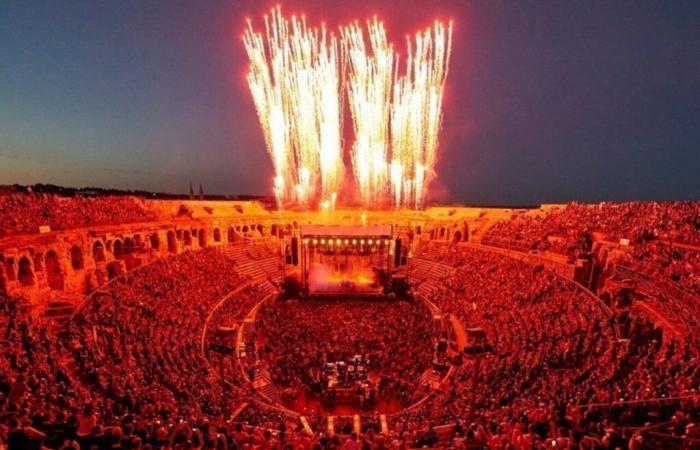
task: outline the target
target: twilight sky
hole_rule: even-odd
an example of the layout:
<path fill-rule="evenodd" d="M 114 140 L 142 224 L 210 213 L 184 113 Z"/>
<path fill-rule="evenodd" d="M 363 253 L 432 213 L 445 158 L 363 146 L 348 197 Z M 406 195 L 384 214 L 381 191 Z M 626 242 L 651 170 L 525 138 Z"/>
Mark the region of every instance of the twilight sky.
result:
<path fill-rule="evenodd" d="M 391 0 L 381 1 L 297 0 L 280 2 L 285 13 L 305 14 L 311 26 L 324 21 L 331 27 L 376 14 L 385 21 L 391 40 L 403 50 L 405 35 L 431 24 L 435 18 L 455 20 L 453 53 L 447 85 L 440 161 L 433 196 L 439 200 L 483 204 L 530 204 L 576 200 L 586 201 L 640 199 L 700 199 L 700 1 L 619 1 Z M 245 79 L 247 61 L 240 37 L 248 16 L 261 26 L 263 14 L 276 3 L 257 0 L 195 1 L 168 0 L 62 1 L 3 0 L 0 4 L 0 184 L 45 182 L 73 186 L 95 186 L 185 192 L 190 181 L 203 183 L 208 193 L 269 194 L 272 172 Z"/>

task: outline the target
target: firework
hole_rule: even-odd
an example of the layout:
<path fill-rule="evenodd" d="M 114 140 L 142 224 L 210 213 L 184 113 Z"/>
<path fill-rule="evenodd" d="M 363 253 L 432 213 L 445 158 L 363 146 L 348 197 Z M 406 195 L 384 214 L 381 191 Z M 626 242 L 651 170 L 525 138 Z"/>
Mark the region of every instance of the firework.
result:
<path fill-rule="evenodd" d="M 275 173 L 274 190 L 279 207 L 289 199 L 307 207 L 311 202 L 334 199 L 342 180 L 342 146 L 341 139 L 342 121 L 340 65 L 338 59 L 338 41 L 334 34 L 328 32 L 324 26 L 319 29 L 308 27 L 304 18 L 287 21 L 277 8 L 265 17 L 266 35 L 255 32 L 250 21 L 243 39 L 250 62 L 248 81 Z"/>
<path fill-rule="evenodd" d="M 387 40 L 383 24 L 376 19 L 367 23 L 369 46 L 367 46 L 362 28 L 356 23 L 341 30 L 343 46 L 348 63 L 348 73 L 347 90 L 355 137 L 351 152 L 354 176 L 361 203 L 365 206 L 381 204 L 384 196 L 388 191 L 387 161 L 392 80 L 394 65 L 394 52 Z"/>
<path fill-rule="evenodd" d="M 243 40 L 250 60 L 248 81 L 275 173 L 273 187 L 279 207 L 290 201 L 305 207 L 319 205 L 324 209 L 334 208 L 344 172 L 342 138 L 345 90 L 355 135 L 350 151 L 354 181 L 360 203 L 368 208 L 391 203 L 398 207 L 420 208 L 424 202 L 428 186 L 435 176 L 439 135 L 442 119 L 442 100 L 451 49 L 452 27 L 436 22 L 433 27 L 408 39 L 407 59 L 404 72 L 399 73 L 398 57 L 389 42 L 382 22 L 375 18 L 363 27 L 356 23 L 340 29 L 340 39 L 325 29 L 308 27 L 304 18 L 285 20 L 278 7 L 265 17 L 265 35 L 255 32 L 250 21 Z"/>
<path fill-rule="evenodd" d="M 451 48 L 452 24 L 446 28 L 441 22 L 435 22 L 433 28 L 415 35 L 414 40 L 408 39 L 408 58 L 404 74 L 395 77 L 391 112 L 391 191 L 395 206 L 409 206 L 417 208 L 422 206 L 428 186 L 435 176 L 434 166 L 437 161 L 438 137 L 442 120 L 442 101 Z"/>
<path fill-rule="evenodd" d="M 435 175 L 434 167 L 437 160 L 438 136 L 442 120 L 442 100 L 451 47 L 451 24 L 447 27 L 436 21 L 433 27 L 408 39 L 407 60 L 404 73 L 398 75 L 398 60 L 386 38 L 386 33 L 382 23 L 376 19 L 367 23 L 368 47 L 361 27 L 355 24 L 341 30 L 343 47 L 349 62 L 348 93 L 355 134 L 355 141 L 352 148 L 352 162 L 356 185 L 362 206 L 382 205 L 389 197 L 396 207 L 404 206 L 418 208 L 422 206 L 427 188 Z"/>

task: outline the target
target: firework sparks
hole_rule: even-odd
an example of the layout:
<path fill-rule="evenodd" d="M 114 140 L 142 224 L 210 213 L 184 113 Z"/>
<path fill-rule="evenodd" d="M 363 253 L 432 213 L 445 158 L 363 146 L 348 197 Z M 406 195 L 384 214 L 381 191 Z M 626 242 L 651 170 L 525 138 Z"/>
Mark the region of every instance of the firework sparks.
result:
<path fill-rule="evenodd" d="M 304 19 L 285 20 L 278 7 L 265 17 L 266 34 L 256 33 L 249 21 L 243 41 L 250 60 L 248 81 L 275 172 L 274 189 L 279 207 L 289 199 L 307 207 L 313 201 L 334 199 L 342 180 L 342 150 L 341 137 L 342 121 L 340 67 L 338 59 L 338 41 L 333 33 L 328 33 L 325 27 L 309 28 Z"/>
<path fill-rule="evenodd" d="M 355 140 L 351 151 L 354 177 L 361 201 L 364 206 L 380 204 L 387 192 L 387 163 L 391 93 L 394 64 L 394 52 L 387 40 L 383 24 L 375 18 L 373 22 L 368 22 L 369 48 L 367 48 L 362 28 L 356 23 L 341 30 L 342 40 L 348 62 L 349 70 L 347 88 L 355 135 Z"/>
<path fill-rule="evenodd" d="M 395 77 L 391 115 L 392 146 L 391 177 L 392 198 L 396 206 L 411 206 L 417 208 L 422 206 L 428 185 L 435 176 L 434 166 L 437 161 L 438 137 L 442 120 L 442 101 L 451 48 L 452 24 L 446 28 L 441 22 L 435 22 L 434 27 L 414 36 L 414 41 L 408 40 L 408 58 L 405 74 Z"/>
<path fill-rule="evenodd" d="M 438 22 L 431 28 L 408 39 L 408 56 L 403 73 L 399 74 L 397 56 L 388 40 L 382 22 L 376 19 L 367 22 L 366 30 L 357 23 L 340 29 L 340 40 L 324 28 L 309 28 L 304 19 L 285 19 L 278 8 L 265 17 L 265 35 L 255 32 L 250 21 L 243 40 L 250 60 L 248 81 L 275 173 L 273 188 L 279 207 L 290 201 L 305 207 L 320 205 L 323 209 L 334 208 L 344 172 L 342 139 L 343 121 L 343 91 L 347 90 L 348 107 L 352 118 L 354 137 L 350 152 L 356 191 L 362 206 L 375 207 L 391 202 L 397 207 L 420 208 L 424 202 L 428 186 L 435 176 L 439 135 L 442 119 L 442 100 L 451 49 L 452 27 Z"/>

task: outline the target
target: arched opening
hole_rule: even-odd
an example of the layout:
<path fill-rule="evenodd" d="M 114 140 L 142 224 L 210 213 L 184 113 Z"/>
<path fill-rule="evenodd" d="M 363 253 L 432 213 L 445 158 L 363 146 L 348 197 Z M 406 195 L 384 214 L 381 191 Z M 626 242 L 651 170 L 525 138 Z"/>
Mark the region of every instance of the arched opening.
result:
<path fill-rule="evenodd" d="M 419 234 L 419 236 L 422 232 L 422 227 L 420 226 L 416 226 L 415 229 L 416 234 Z"/>
<path fill-rule="evenodd" d="M 73 246 L 70 250 L 71 266 L 73 270 L 78 270 L 83 269 L 84 265 L 83 256 L 81 249 L 77 246 Z"/>
<path fill-rule="evenodd" d="M 123 272 L 123 265 L 122 261 L 112 261 L 114 262 L 110 262 L 107 266 L 107 271 L 108 277 L 110 280 L 122 274 Z"/>
<path fill-rule="evenodd" d="M 227 241 L 230 243 L 234 242 L 235 238 L 235 232 L 233 228 L 234 227 L 229 227 L 227 233 Z"/>
<path fill-rule="evenodd" d="M 214 241 L 216 242 L 220 242 L 221 240 L 221 233 L 219 229 L 220 228 L 215 228 L 213 232 Z"/>
<path fill-rule="evenodd" d="M 199 245 L 202 249 L 203 248 L 207 246 L 207 238 L 205 230 L 201 229 L 203 230 L 199 230 L 198 235 Z"/>
<path fill-rule="evenodd" d="M 258 224 L 257 226 L 257 230 L 260 234 L 262 237 L 264 230 L 262 225 Z"/>
<path fill-rule="evenodd" d="M 104 245 L 103 245 L 101 241 L 96 241 L 93 245 L 92 253 L 93 257 L 93 260 L 97 262 L 101 262 L 105 261 Z"/>
<path fill-rule="evenodd" d="M 7 292 L 7 282 L 4 270 L 4 266 L 0 264 L 0 293 L 2 294 L 6 294 Z"/>
<path fill-rule="evenodd" d="M 467 223 L 466 222 L 463 224 L 462 233 L 462 240 L 464 241 L 468 241 L 469 239 L 469 228 Z"/>
<path fill-rule="evenodd" d="M 22 257 L 19 261 L 18 274 L 18 278 L 22 286 L 31 286 L 35 284 L 34 274 L 31 261 L 28 257 Z"/>
<path fill-rule="evenodd" d="M 453 237 L 452 242 L 456 244 L 460 242 L 462 238 L 462 234 L 461 231 L 457 230 L 453 235 Z"/>
<path fill-rule="evenodd" d="M 184 242 L 185 246 L 191 246 L 192 242 L 190 231 L 186 230 L 184 233 Z"/>
<path fill-rule="evenodd" d="M 182 230 L 176 230 L 176 236 L 178 241 L 183 239 L 183 234 Z"/>
<path fill-rule="evenodd" d="M 123 252 L 125 254 L 131 254 L 133 251 L 134 246 L 133 239 L 129 237 L 128 237 L 124 239 Z"/>
<path fill-rule="evenodd" d="M 250 230 L 249 229 L 247 225 L 244 225 L 242 229 L 243 234 L 244 233 L 246 233 Z"/>
<path fill-rule="evenodd" d="M 271 228 L 270 232 L 272 236 L 278 236 L 278 226 L 277 224 L 273 224 L 272 226 L 271 224 Z"/>
<path fill-rule="evenodd" d="M 151 248 L 158 250 L 159 248 L 159 238 L 157 234 L 155 233 L 150 236 L 150 242 Z"/>
<path fill-rule="evenodd" d="M 59 259 L 55 251 L 51 250 L 47 252 L 45 259 L 45 263 L 47 282 L 50 288 L 54 290 L 63 290 L 63 278 L 60 265 Z"/>
<path fill-rule="evenodd" d="M 14 258 L 9 258 L 4 261 L 5 270 L 8 281 L 14 281 L 16 280 L 16 276 Z"/>
<path fill-rule="evenodd" d="M 113 244 L 113 254 L 116 259 L 121 259 L 124 255 L 124 251 L 122 243 L 120 240 L 115 240 Z"/>
<path fill-rule="evenodd" d="M 440 231 L 439 238 L 441 239 L 445 239 L 446 235 L 446 230 L 443 226 L 441 229 L 440 227 Z"/>
<path fill-rule="evenodd" d="M 175 253 L 177 252 L 177 248 L 176 237 L 175 233 L 172 230 L 167 232 L 167 239 L 168 251 L 171 253 Z"/>
<path fill-rule="evenodd" d="M 133 240 L 133 244 L 135 248 L 135 249 L 140 250 L 143 248 L 143 240 L 141 235 L 139 234 L 135 234 Z"/>

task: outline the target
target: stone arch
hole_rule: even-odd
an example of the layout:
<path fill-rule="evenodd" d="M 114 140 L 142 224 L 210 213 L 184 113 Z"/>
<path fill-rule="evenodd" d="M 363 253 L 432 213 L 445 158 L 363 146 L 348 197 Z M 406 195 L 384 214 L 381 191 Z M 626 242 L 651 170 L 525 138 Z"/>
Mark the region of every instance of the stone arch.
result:
<path fill-rule="evenodd" d="M 82 250 L 75 244 L 70 250 L 70 254 L 71 266 L 73 270 L 79 270 L 84 268 L 84 263 Z"/>
<path fill-rule="evenodd" d="M 116 239 L 113 243 L 113 254 L 116 259 L 120 259 L 123 258 L 124 254 L 124 250 L 122 242 L 118 239 Z"/>
<path fill-rule="evenodd" d="M 107 271 L 108 279 L 112 279 L 122 274 L 123 272 L 123 265 L 122 261 L 111 261 L 107 266 Z"/>
<path fill-rule="evenodd" d="M 7 293 L 7 282 L 4 269 L 4 265 L 0 264 L 0 293 L 5 294 Z"/>
<path fill-rule="evenodd" d="M 207 246 L 207 239 L 206 230 L 202 229 L 198 231 L 198 239 L 199 245 L 202 249 L 203 248 Z"/>
<path fill-rule="evenodd" d="M 216 242 L 220 242 L 221 240 L 221 233 L 219 228 L 215 228 L 213 231 L 213 235 L 215 243 Z"/>
<path fill-rule="evenodd" d="M 249 230 L 248 225 L 244 225 L 242 228 L 242 232 L 245 233 L 247 233 Z"/>
<path fill-rule="evenodd" d="M 61 270 L 60 262 L 58 256 L 54 250 L 49 250 L 46 254 L 44 263 L 46 272 L 47 282 L 50 288 L 54 290 L 63 290 L 63 276 Z"/>
<path fill-rule="evenodd" d="M 18 280 L 22 286 L 31 286 L 35 284 L 34 273 L 31 260 L 25 256 L 20 258 L 18 268 Z"/>
<path fill-rule="evenodd" d="M 174 231 L 171 230 L 167 232 L 167 241 L 168 251 L 171 253 L 177 253 L 177 246 L 176 235 Z"/>
<path fill-rule="evenodd" d="M 192 242 L 192 238 L 189 230 L 185 230 L 184 233 L 184 245 L 187 246 L 191 246 Z"/>
<path fill-rule="evenodd" d="M 16 280 L 16 276 L 15 263 L 14 258 L 9 258 L 4 261 L 4 265 L 6 274 L 8 281 L 14 281 Z"/>
<path fill-rule="evenodd" d="M 105 261 L 105 260 L 104 246 L 100 240 L 94 242 L 92 250 L 92 254 L 93 260 L 97 262 L 101 262 Z"/>
<path fill-rule="evenodd" d="M 183 234 L 182 230 L 178 229 L 177 231 L 176 229 L 176 236 L 177 240 L 182 240 L 183 238 Z"/>
<path fill-rule="evenodd" d="M 141 235 L 140 234 L 136 234 L 133 238 L 133 246 L 137 249 L 142 249 L 143 247 L 143 240 Z"/>
<path fill-rule="evenodd" d="M 150 237 L 150 245 L 152 249 L 158 250 L 159 248 L 160 243 L 159 238 L 157 233 L 153 233 Z"/>
<path fill-rule="evenodd" d="M 278 225 L 276 224 L 272 224 L 270 230 L 270 234 L 273 236 L 277 237 L 278 235 Z"/>
<path fill-rule="evenodd" d="M 127 237 L 124 239 L 123 252 L 125 254 L 130 254 L 133 252 L 134 244 L 133 240 L 131 237 Z"/>
<path fill-rule="evenodd" d="M 261 236 L 264 234 L 264 229 L 262 225 L 260 224 L 259 223 L 256 227 L 257 230 Z"/>
<path fill-rule="evenodd" d="M 230 244 L 231 243 L 235 241 L 235 232 L 233 227 L 231 226 L 230 226 L 227 231 L 227 240 Z"/>
<path fill-rule="evenodd" d="M 464 222 L 462 228 L 462 240 L 464 241 L 468 241 L 469 239 L 469 227 L 467 223 L 468 222 Z"/>
<path fill-rule="evenodd" d="M 458 231 L 455 231 L 452 238 L 452 242 L 456 244 L 460 242 L 462 239 L 462 235 L 461 231 L 457 230 Z"/>

